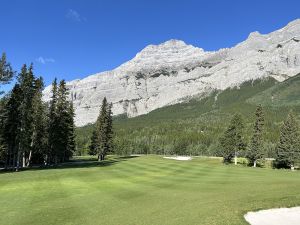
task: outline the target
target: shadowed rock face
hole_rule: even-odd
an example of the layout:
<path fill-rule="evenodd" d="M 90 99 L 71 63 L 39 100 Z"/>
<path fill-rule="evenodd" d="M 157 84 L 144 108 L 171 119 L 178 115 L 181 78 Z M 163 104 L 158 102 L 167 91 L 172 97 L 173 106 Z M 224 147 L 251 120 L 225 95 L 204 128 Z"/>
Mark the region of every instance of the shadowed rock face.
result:
<path fill-rule="evenodd" d="M 74 80 L 67 83 L 70 93 L 70 98 L 73 99 L 76 116 L 75 121 L 77 126 L 95 122 L 103 97 L 106 96 L 113 105 L 113 111 L 114 115 L 126 113 L 129 117 L 145 114 L 155 109 L 168 105 L 178 103 L 194 96 L 205 96 L 214 89 L 223 90 L 229 87 L 237 86 L 246 81 L 270 76 L 280 81 L 300 73 L 300 20 L 295 20 L 280 30 L 264 35 L 257 32 L 251 33 L 247 39 L 234 47 L 220 50 L 215 52 L 207 52 L 200 48 L 189 45 L 179 40 L 171 40 L 159 45 L 149 45 L 140 52 L 131 60 L 112 70 L 89 76 L 81 80 Z M 49 85 L 44 92 L 44 100 L 49 102 L 51 89 Z"/>

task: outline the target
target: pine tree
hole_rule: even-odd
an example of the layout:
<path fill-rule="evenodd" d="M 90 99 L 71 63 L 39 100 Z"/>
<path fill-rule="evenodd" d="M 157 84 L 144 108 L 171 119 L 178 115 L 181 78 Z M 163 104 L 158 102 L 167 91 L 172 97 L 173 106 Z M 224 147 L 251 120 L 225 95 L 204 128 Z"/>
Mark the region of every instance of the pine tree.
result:
<path fill-rule="evenodd" d="M 242 118 L 240 114 L 235 114 L 232 119 L 229 126 L 220 139 L 221 150 L 221 154 L 223 158 L 224 163 L 231 163 L 233 157 L 237 157 L 237 156 L 240 152 L 245 150 L 246 144 L 244 140 L 243 133 L 243 131 L 244 127 Z"/>
<path fill-rule="evenodd" d="M 46 162 L 48 150 L 48 142 L 47 125 L 48 121 L 47 114 L 47 108 L 46 104 L 42 101 L 42 93 L 44 86 L 43 80 L 41 76 L 40 78 L 36 79 L 35 82 L 35 86 L 36 92 L 33 99 L 33 126 L 32 149 L 32 155 L 29 156 L 28 165 L 33 161 L 33 162 L 41 164 Z"/>
<path fill-rule="evenodd" d="M 255 113 L 256 119 L 253 129 L 253 135 L 251 139 L 250 145 L 246 156 L 249 161 L 250 165 L 253 165 L 253 167 L 256 167 L 257 163 L 257 160 L 262 158 L 264 153 L 263 150 L 263 134 L 264 118 L 264 114 L 261 105 L 258 105 Z"/>
<path fill-rule="evenodd" d="M 6 102 L 5 107 L 5 112 L 3 116 L 3 123 L 2 128 L 4 132 L 2 136 L 4 144 L 5 151 L 4 156 L 5 154 L 5 168 L 7 169 L 11 168 L 12 169 L 16 168 L 18 171 L 18 161 L 20 158 L 20 145 L 21 115 L 21 111 L 22 91 L 19 84 L 15 84 Z"/>
<path fill-rule="evenodd" d="M 59 85 L 58 92 L 57 108 L 58 124 L 58 130 L 57 128 L 58 134 L 58 144 L 56 148 L 56 155 L 57 159 L 56 163 L 59 162 L 64 162 L 67 157 L 68 136 L 69 131 L 68 124 L 68 119 L 69 104 L 67 100 L 67 94 L 68 94 L 66 86 L 64 80 L 61 80 Z"/>
<path fill-rule="evenodd" d="M 279 142 L 277 146 L 277 155 L 276 159 L 275 164 L 278 168 L 285 168 L 290 167 L 293 171 L 295 164 L 299 163 L 300 159 L 300 155 L 299 126 L 297 121 L 294 116 L 292 112 L 290 112 L 287 117 L 282 126 L 280 132 L 280 138 Z"/>
<path fill-rule="evenodd" d="M 65 156 L 65 160 L 69 160 L 70 157 L 74 154 L 76 146 L 75 139 L 75 129 L 74 118 L 75 114 L 74 111 L 73 102 L 69 102 L 67 124 L 68 135 L 67 140 L 68 140 L 67 144 L 67 148 Z"/>
<path fill-rule="evenodd" d="M 97 155 L 97 151 L 96 147 L 97 143 L 97 133 L 95 129 L 92 133 L 91 139 L 89 147 L 89 151 L 88 154 L 91 155 Z"/>
<path fill-rule="evenodd" d="M 95 130 L 92 136 L 91 142 L 90 151 L 92 154 L 96 152 L 97 152 L 99 161 L 104 160 L 105 156 L 110 152 L 112 152 L 113 145 L 113 141 L 112 116 L 112 105 L 108 103 L 106 98 L 104 98 L 102 102 L 102 107 L 101 105 L 100 113 L 97 120 Z"/>
<path fill-rule="evenodd" d="M 15 72 L 13 71 L 11 66 L 10 63 L 8 63 L 6 59 L 6 55 L 7 54 L 3 53 L 1 58 L 0 59 L 0 88 L 2 84 L 6 84 L 10 82 L 13 77 Z M 3 91 L 0 91 L 0 94 L 3 94 Z"/>
<path fill-rule="evenodd" d="M 73 104 L 67 100 L 68 92 L 65 81 L 61 80 L 58 88 L 56 78 L 52 85 L 52 98 L 50 103 L 49 116 L 49 130 L 48 128 L 49 136 L 49 144 L 51 151 L 51 158 L 50 163 L 58 164 L 59 162 L 63 162 L 69 159 L 73 154 L 75 150 L 75 134 L 74 113 Z"/>
<path fill-rule="evenodd" d="M 5 135 L 5 130 L 4 128 L 7 117 L 7 111 L 5 107 L 7 103 L 9 97 L 5 96 L 4 97 L 0 99 L 0 161 L 5 162 L 6 157 L 5 154 L 5 153 L 7 146 L 5 142 L 4 133 Z"/>
<path fill-rule="evenodd" d="M 17 168 L 20 168 L 20 162 L 22 167 L 25 167 L 28 162 L 29 157 L 32 153 L 32 144 L 33 122 L 33 99 L 35 94 L 35 90 L 34 83 L 35 79 L 33 73 L 33 68 L 32 64 L 28 70 L 25 64 L 18 77 L 18 81 L 20 86 L 21 92 L 21 104 L 20 108 L 21 114 L 20 143 L 20 150 L 17 161 Z M 21 161 L 22 158 L 22 163 Z"/>
<path fill-rule="evenodd" d="M 59 124 L 57 109 L 58 94 L 57 85 L 57 79 L 55 78 L 52 84 L 52 95 L 50 103 L 49 111 L 48 128 L 48 141 L 49 151 L 47 155 L 48 155 L 46 160 L 47 164 L 50 164 L 54 162 L 57 162 L 57 148 L 59 144 L 58 140 L 59 136 L 58 126 Z"/>
<path fill-rule="evenodd" d="M 114 135 L 113 131 L 113 127 L 112 110 L 112 103 L 109 103 L 107 107 L 107 112 L 106 117 L 107 115 L 107 133 L 108 139 L 107 148 L 105 154 L 106 155 L 113 152 L 113 135 Z"/>

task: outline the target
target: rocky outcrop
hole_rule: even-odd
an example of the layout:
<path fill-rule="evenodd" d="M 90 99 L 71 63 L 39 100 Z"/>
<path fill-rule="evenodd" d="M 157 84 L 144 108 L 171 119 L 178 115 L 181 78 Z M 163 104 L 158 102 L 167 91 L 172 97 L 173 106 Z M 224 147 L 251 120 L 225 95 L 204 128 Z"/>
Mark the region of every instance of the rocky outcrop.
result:
<path fill-rule="evenodd" d="M 178 40 L 171 40 L 159 45 L 150 45 L 145 48 L 131 60 L 112 70 L 89 76 L 81 80 L 75 80 L 67 83 L 70 93 L 70 98 L 73 99 L 76 116 L 76 125 L 81 126 L 96 120 L 103 97 L 106 96 L 113 105 L 113 111 L 114 115 L 126 113 L 129 117 L 145 114 L 155 109 L 168 105 L 178 103 L 194 96 L 203 96 L 215 89 L 223 90 L 229 87 L 237 86 L 246 81 L 271 76 L 280 81 L 300 73 L 300 20 L 295 20 L 283 28 L 269 34 L 251 33 L 245 41 L 231 48 L 222 49 L 215 52 L 208 52 Z M 51 87 L 47 87 L 44 92 L 44 100 L 48 101 L 51 96 Z"/>

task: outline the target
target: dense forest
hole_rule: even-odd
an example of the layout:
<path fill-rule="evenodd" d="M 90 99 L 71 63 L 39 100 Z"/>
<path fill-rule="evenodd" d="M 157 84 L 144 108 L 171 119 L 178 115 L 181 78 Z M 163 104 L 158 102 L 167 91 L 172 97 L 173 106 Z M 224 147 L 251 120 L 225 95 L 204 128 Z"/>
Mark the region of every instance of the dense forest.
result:
<path fill-rule="evenodd" d="M 68 101 L 68 91 L 64 80 L 61 80 L 58 85 L 55 78 L 52 87 L 52 97 L 50 102 L 46 103 L 42 101 L 42 93 L 44 86 L 42 77 L 35 77 L 32 63 L 28 68 L 25 64 L 14 79 L 15 73 L 6 59 L 6 55 L 3 53 L 0 63 L 0 79 L 1 85 L 7 84 L 13 80 L 13 84 L 12 90 L 7 93 L 3 93 L 0 103 L 0 162 L 4 168 L 18 171 L 21 168 L 30 167 L 34 165 L 45 166 L 56 165 L 69 159 L 75 151 L 75 136 L 74 113 L 72 102 Z"/>

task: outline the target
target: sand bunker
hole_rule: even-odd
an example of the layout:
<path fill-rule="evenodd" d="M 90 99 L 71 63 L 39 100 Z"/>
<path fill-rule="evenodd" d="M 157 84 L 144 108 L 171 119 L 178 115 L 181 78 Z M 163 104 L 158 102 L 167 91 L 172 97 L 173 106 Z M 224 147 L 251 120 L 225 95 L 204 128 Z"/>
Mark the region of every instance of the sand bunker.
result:
<path fill-rule="evenodd" d="M 193 158 L 189 156 L 176 156 L 174 157 L 164 157 L 162 158 L 169 159 L 180 160 L 183 161 L 190 160 Z"/>
<path fill-rule="evenodd" d="M 251 212 L 247 213 L 244 217 L 245 217 L 246 221 L 252 225 L 299 225 L 300 223 L 300 207 L 296 207 L 292 208 L 281 208 L 275 209 L 263 210 L 255 212 Z"/>

